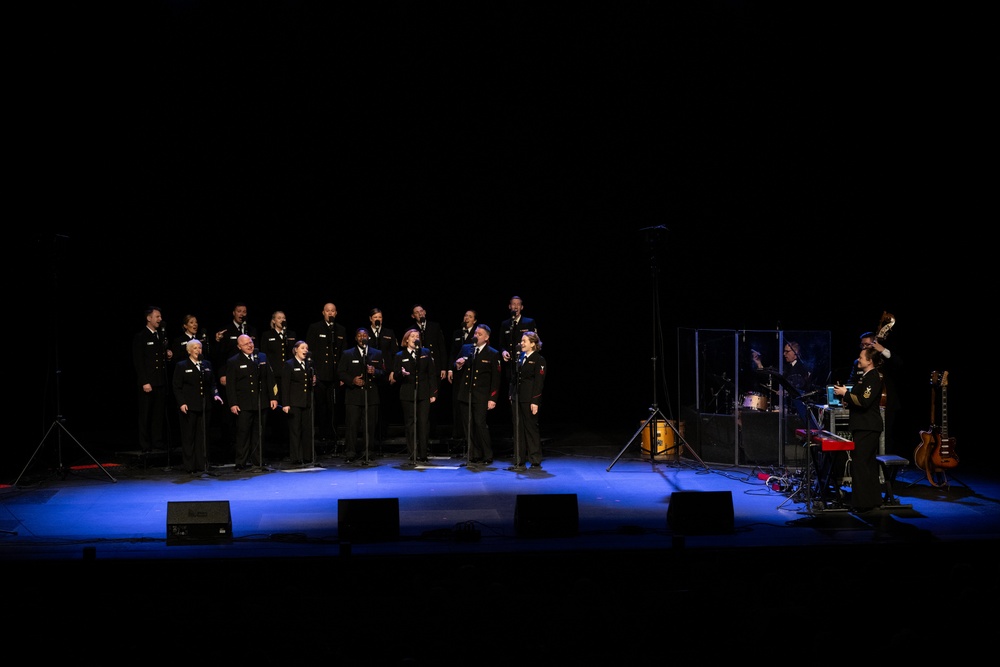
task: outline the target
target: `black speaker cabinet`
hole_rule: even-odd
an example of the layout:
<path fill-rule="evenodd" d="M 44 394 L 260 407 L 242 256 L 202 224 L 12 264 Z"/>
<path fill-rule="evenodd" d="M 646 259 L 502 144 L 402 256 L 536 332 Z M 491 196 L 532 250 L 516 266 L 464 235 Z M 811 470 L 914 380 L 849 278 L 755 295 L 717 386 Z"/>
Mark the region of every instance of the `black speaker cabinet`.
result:
<path fill-rule="evenodd" d="M 398 540 L 400 527 L 398 498 L 373 498 L 371 499 L 338 499 L 338 538 L 341 543 L 363 543 L 393 541 Z"/>
<path fill-rule="evenodd" d="M 775 464 L 779 462 L 779 413 L 770 411 L 741 410 L 742 462 L 757 465 Z"/>
<path fill-rule="evenodd" d="M 517 495 L 515 509 L 515 532 L 518 537 L 569 537 L 578 535 L 579 525 L 578 500 L 576 494 L 536 494 L 532 495 Z"/>
<path fill-rule="evenodd" d="M 232 543 L 232 524 L 229 501 L 169 501 L 167 508 L 166 542 L 168 546 L 173 545 Z"/>
<path fill-rule="evenodd" d="M 734 529 L 734 509 L 731 491 L 674 491 L 670 497 L 667 514 L 667 523 L 670 530 L 674 533 L 682 535 L 704 535 L 733 533 Z"/>
<path fill-rule="evenodd" d="M 737 459 L 737 424 L 736 417 L 732 415 L 723 415 L 705 414 L 697 418 L 698 427 L 697 434 L 700 444 L 700 456 L 706 461 L 731 464 L 735 463 Z"/>

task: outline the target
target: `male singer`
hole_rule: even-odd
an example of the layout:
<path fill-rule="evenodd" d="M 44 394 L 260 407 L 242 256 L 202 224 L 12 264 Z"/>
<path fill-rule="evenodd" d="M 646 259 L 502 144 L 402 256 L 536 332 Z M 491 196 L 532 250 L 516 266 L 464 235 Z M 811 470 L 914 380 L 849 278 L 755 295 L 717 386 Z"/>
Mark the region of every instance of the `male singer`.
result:
<path fill-rule="evenodd" d="M 499 352 L 488 344 L 491 331 L 487 325 L 479 324 L 475 331 L 475 342 L 464 346 L 460 357 L 455 360 L 456 371 L 460 372 L 457 398 L 467 418 L 463 420 L 468 446 L 468 464 L 493 464 L 493 454 L 490 435 L 487 423 L 487 412 L 496 408 L 501 380 L 500 357 Z"/>
<path fill-rule="evenodd" d="M 236 416 L 235 455 L 235 467 L 238 472 L 252 467 L 251 454 L 255 447 L 258 452 L 258 456 L 262 457 L 262 442 L 261 421 L 263 409 L 277 409 L 276 388 L 274 377 L 269 365 L 254 350 L 254 341 L 248 334 L 238 336 L 237 345 L 240 351 L 228 359 L 226 373 L 226 400 L 231 413 Z"/>
<path fill-rule="evenodd" d="M 373 346 L 369 346 L 368 328 L 357 328 L 355 335 L 355 345 L 345 350 L 342 355 L 338 367 L 338 377 L 345 385 L 345 461 L 352 464 L 358 457 L 357 440 L 359 426 L 364 425 L 364 443 L 365 451 L 364 464 L 368 463 L 370 446 L 376 435 L 380 405 L 378 384 L 385 375 L 385 369 L 382 352 Z"/>
<path fill-rule="evenodd" d="M 336 415 L 337 394 L 341 382 L 337 376 L 338 366 L 346 338 L 346 328 L 335 321 L 338 313 L 335 303 L 326 303 L 322 310 L 322 319 L 309 325 L 306 337 L 309 353 L 312 359 L 317 380 L 315 387 L 315 404 L 316 408 L 314 416 L 317 440 L 331 442 L 335 451 L 337 442 Z"/>
<path fill-rule="evenodd" d="M 135 335 L 132 346 L 133 362 L 137 378 L 138 394 L 138 418 L 140 451 L 144 455 L 149 453 L 154 449 L 165 449 L 164 440 L 164 432 L 166 401 L 166 394 L 168 390 L 167 371 L 167 362 L 172 356 L 165 334 L 160 331 L 162 314 L 159 308 L 151 306 L 145 309 L 146 326 Z"/>

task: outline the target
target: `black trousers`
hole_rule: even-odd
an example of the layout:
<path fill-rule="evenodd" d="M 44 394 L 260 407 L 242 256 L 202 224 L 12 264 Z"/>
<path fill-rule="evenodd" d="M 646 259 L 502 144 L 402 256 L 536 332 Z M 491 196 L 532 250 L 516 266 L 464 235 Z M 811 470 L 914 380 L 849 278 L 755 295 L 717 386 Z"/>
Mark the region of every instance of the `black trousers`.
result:
<path fill-rule="evenodd" d="M 377 431 L 379 420 L 379 403 L 370 403 L 366 406 L 355 404 L 345 404 L 345 458 L 356 458 L 360 452 L 367 451 L 370 455 L 372 446 L 377 440 Z M 364 438 L 365 414 L 367 409 L 367 443 Z M 359 437 L 359 430 L 362 430 L 360 448 L 358 444 Z"/>
<path fill-rule="evenodd" d="M 484 403 L 477 403 L 461 402 L 463 418 L 463 431 L 469 445 L 469 460 L 493 459 L 493 453 L 491 439 L 487 422 L 488 406 Z M 471 406 L 471 434 L 469 430 L 470 404 Z"/>

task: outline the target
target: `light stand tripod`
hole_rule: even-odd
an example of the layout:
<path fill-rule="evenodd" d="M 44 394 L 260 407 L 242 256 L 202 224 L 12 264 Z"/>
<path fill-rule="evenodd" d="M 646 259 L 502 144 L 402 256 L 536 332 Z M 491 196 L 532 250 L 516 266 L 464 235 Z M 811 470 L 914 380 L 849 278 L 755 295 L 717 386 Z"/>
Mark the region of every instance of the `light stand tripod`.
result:
<path fill-rule="evenodd" d="M 108 477 L 113 482 L 118 482 L 108 471 L 70 432 L 64 424 L 65 419 L 61 412 L 61 371 L 59 363 L 59 327 L 53 327 L 54 334 L 53 355 L 55 366 L 55 389 L 56 411 L 54 419 L 36 447 L 32 455 L 13 484 L 15 488 L 32 463 L 51 433 L 55 430 L 57 438 L 57 471 L 61 478 L 65 479 L 68 471 L 64 465 L 62 455 L 62 438 L 63 432 L 77 444 L 80 448 Z M 58 259 L 55 258 L 53 268 L 53 287 L 54 293 L 58 293 Z M 53 247 L 57 248 L 60 240 L 69 240 L 68 236 L 56 234 L 53 239 Z"/>
<path fill-rule="evenodd" d="M 657 373 L 657 350 L 660 337 L 659 304 L 657 254 L 655 244 L 667 230 L 666 226 L 661 225 L 640 230 L 647 233 L 647 238 L 651 247 L 650 257 L 653 299 L 653 354 L 652 358 L 653 392 L 653 400 L 649 409 L 650 414 L 613 460 L 606 470 L 610 471 L 617 461 L 645 429 L 649 428 L 650 462 L 655 464 L 655 450 L 657 423 L 657 417 L 672 429 L 676 437 L 674 448 L 681 446 L 706 469 L 709 468 L 704 462 L 692 449 L 675 425 L 674 420 L 668 420 L 659 409 L 656 399 Z"/>
<path fill-rule="evenodd" d="M 113 482 L 117 481 L 100 462 L 89 453 L 86 449 L 70 432 L 64 424 L 65 419 L 61 414 L 57 414 L 53 422 L 39 443 L 31 457 L 15 481 L 12 486 L 17 487 L 18 483 L 31 464 L 52 431 L 57 427 L 57 451 L 58 461 L 57 470 L 61 478 L 64 479 L 69 471 L 63 466 L 62 453 L 62 434 L 63 432 L 77 444 L 80 448 L 109 478 Z"/>

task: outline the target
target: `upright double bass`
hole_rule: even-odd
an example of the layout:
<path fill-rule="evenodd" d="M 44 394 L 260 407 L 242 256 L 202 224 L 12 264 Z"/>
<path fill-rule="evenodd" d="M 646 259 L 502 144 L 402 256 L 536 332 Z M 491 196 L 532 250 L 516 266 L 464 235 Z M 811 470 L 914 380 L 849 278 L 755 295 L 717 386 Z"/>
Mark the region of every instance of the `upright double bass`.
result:
<path fill-rule="evenodd" d="M 886 340 L 888 335 L 896 321 L 894 316 L 887 311 L 883 311 L 883 313 L 879 323 L 879 327 L 875 336 L 875 341 L 884 346 Z M 887 390 L 884 381 L 882 387 L 882 392 L 880 400 L 880 406 L 884 408 L 887 403 Z"/>

